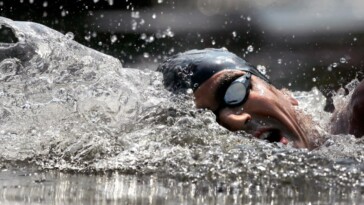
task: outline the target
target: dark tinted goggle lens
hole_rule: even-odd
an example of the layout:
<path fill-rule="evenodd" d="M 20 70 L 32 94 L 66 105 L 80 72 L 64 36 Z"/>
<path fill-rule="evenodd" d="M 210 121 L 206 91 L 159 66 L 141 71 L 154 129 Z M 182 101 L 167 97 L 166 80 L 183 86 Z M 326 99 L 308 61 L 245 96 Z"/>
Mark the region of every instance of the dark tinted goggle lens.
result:
<path fill-rule="evenodd" d="M 240 105 L 245 102 L 248 96 L 250 87 L 250 81 L 251 75 L 252 74 L 248 73 L 244 75 L 233 81 L 226 91 L 224 97 L 224 101 L 226 105 L 231 106 L 235 106 Z"/>

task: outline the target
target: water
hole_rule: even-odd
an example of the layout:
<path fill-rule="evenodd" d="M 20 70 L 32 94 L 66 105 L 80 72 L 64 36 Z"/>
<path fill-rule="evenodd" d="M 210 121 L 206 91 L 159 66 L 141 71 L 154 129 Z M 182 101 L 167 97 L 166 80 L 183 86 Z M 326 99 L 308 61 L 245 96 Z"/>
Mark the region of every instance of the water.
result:
<path fill-rule="evenodd" d="M 215 121 L 215 117 L 211 112 L 194 108 L 191 94 L 177 97 L 163 89 L 161 74 L 152 71 L 124 68 L 117 59 L 80 45 L 71 38 L 39 24 L 13 21 L 0 17 L 0 23 L 12 29 L 18 39 L 17 43 L 2 43 L 0 49 L 0 115 L 0 166 L 2 170 L 0 176 L 1 202 L 7 204 L 20 204 L 33 202 L 37 204 L 64 203 L 90 204 L 94 203 L 117 204 L 127 201 L 131 204 L 231 204 L 249 203 L 296 204 L 346 203 L 359 204 L 363 202 L 364 140 L 348 136 L 323 134 L 328 140 L 318 149 L 310 151 L 255 140 L 243 133 L 232 133 L 221 127 Z M 309 92 L 294 92 L 301 103 L 301 109 L 310 114 L 317 123 L 311 126 L 321 126 L 324 133 L 330 114 L 323 111 L 325 99 L 316 88 Z"/>

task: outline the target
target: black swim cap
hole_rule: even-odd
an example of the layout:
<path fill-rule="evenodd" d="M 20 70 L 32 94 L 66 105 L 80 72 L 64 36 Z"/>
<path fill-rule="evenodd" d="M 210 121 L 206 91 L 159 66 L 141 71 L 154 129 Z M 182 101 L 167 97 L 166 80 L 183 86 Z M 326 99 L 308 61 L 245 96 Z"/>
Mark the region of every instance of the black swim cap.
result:
<path fill-rule="evenodd" d="M 164 85 L 169 89 L 174 91 L 180 89 L 192 88 L 194 91 L 204 82 L 216 73 L 222 70 L 228 69 L 239 70 L 248 72 L 268 82 L 269 82 L 268 78 L 259 71 L 256 68 L 234 54 L 224 49 L 219 49 L 207 48 L 209 49 L 197 50 L 192 50 L 182 53 L 177 54 L 164 62 L 159 66 L 157 70 L 163 72 L 164 81 Z"/>

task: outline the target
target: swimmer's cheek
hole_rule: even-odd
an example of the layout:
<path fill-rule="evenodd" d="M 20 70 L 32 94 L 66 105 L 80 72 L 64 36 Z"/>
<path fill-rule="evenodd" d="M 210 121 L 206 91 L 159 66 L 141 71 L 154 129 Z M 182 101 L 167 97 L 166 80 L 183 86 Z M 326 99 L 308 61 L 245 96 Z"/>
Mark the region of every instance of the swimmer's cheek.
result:
<path fill-rule="evenodd" d="M 242 130 L 244 129 L 244 125 L 251 119 L 251 116 L 247 113 L 235 110 L 236 109 L 224 108 L 219 114 L 218 123 L 231 131 L 235 131 Z"/>

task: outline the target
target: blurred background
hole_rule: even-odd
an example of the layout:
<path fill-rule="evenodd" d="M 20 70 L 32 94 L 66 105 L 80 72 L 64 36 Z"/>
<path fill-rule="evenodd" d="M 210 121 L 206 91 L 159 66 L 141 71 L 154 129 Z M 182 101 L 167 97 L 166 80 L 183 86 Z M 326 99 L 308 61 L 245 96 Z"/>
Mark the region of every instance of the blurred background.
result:
<path fill-rule="evenodd" d="M 156 69 L 159 63 L 169 56 L 190 49 L 212 47 L 219 48 L 224 47 L 242 57 L 253 64 L 264 66 L 275 85 L 279 87 L 286 87 L 292 90 L 309 90 L 316 85 L 326 96 L 331 95 L 332 91 L 344 86 L 354 78 L 361 80 L 363 76 L 364 26 L 364 0 L 308 0 L 302 1 L 280 0 L 185 0 L 181 1 L 173 0 L 53 0 L 0 0 L 0 15 L 14 20 L 31 21 L 40 23 L 64 33 L 73 32 L 76 41 L 87 46 L 108 54 L 120 59 L 124 67 L 143 69 Z M 4 36 L 7 32 L 3 30 L 0 34 Z"/>

